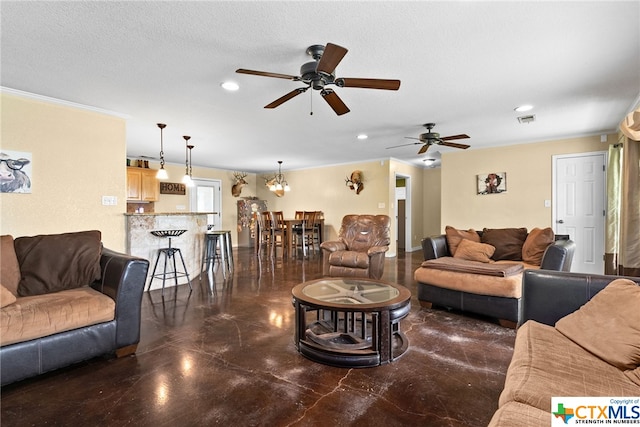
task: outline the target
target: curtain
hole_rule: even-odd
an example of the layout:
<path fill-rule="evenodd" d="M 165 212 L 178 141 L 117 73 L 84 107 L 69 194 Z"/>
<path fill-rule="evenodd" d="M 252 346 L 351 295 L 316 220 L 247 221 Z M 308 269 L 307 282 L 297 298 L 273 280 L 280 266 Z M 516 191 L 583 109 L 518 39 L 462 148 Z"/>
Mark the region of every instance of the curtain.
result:
<path fill-rule="evenodd" d="M 640 140 L 638 110 L 624 119 L 621 128 L 623 133 L 617 143 L 610 146 L 607 185 L 608 210 L 607 215 L 605 259 L 605 274 L 636 276 L 640 277 Z"/>

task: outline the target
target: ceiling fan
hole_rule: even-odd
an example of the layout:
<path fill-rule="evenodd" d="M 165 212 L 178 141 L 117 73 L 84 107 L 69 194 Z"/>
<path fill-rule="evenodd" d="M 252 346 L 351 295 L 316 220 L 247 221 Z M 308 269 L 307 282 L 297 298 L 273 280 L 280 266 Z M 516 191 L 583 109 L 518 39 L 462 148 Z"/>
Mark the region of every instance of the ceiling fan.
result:
<path fill-rule="evenodd" d="M 422 154 L 428 150 L 430 146 L 434 144 L 452 147 L 462 149 L 467 149 L 471 145 L 449 142 L 449 141 L 453 140 L 471 138 L 465 134 L 461 134 L 443 137 L 440 137 L 440 134 L 432 131 L 435 126 L 435 123 L 427 123 L 422 126 L 427 128 L 428 132 L 421 134 L 419 138 L 409 137 L 404 137 L 408 139 L 415 139 L 421 142 L 417 142 L 388 147 L 387 149 L 395 148 L 412 145 L 424 144 L 417 153 Z"/>
<path fill-rule="evenodd" d="M 400 86 L 400 80 L 373 79 L 363 78 L 336 78 L 335 69 L 347 52 L 346 48 L 330 43 L 326 45 L 313 45 L 307 48 L 306 53 L 315 60 L 301 65 L 299 76 L 243 69 L 236 70 L 237 73 L 279 78 L 303 82 L 306 86 L 295 89 L 265 106 L 264 108 L 275 108 L 287 101 L 311 88 L 320 91 L 321 95 L 338 116 L 348 113 L 349 109 L 333 90 L 326 86 L 333 85 L 340 87 L 349 87 L 390 90 L 398 90 Z"/>

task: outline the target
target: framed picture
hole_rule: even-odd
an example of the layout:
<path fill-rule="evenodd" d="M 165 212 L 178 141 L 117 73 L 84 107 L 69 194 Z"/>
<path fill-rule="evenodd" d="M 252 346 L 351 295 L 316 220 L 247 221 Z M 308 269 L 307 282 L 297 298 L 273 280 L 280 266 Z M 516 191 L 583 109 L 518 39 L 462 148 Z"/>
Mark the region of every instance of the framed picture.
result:
<path fill-rule="evenodd" d="M 17 151 L 3 150 L 0 153 L 0 192 L 5 193 L 31 193 L 32 159 L 32 153 Z"/>
<path fill-rule="evenodd" d="M 491 173 L 481 174 L 477 175 L 477 194 L 480 195 L 495 194 L 502 193 L 507 191 L 506 181 L 506 172 L 501 172 L 499 173 Z"/>

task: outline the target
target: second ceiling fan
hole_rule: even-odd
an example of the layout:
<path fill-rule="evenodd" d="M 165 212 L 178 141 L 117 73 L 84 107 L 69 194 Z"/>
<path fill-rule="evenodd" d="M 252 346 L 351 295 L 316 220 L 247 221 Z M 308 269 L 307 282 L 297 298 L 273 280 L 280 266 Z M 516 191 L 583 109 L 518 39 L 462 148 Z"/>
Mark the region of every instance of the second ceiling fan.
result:
<path fill-rule="evenodd" d="M 398 145 L 386 148 L 388 149 L 395 148 L 411 145 L 415 145 L 424 144 L 417 153 L 419 154 L 424 154 L 430 147 L 430 146 L 435 144 L 462 149 L 467 149 L 471 145 L 449 142 L 453 140 L 470 138 L 468 135 L 464 134 L 453 135 L 444 137 L 440 137 L 440 134 L 432 131 L 435 126 L 435 123 L 427 123 L 422 126 L 427 128 L 428 132 L 420 134 L 418 138 L 412 137 L 406 137 L 404 138 L 417 140 L 421 142 L 417 142 Z"/>
<path fill-rule="evenodd" d="M 326 86 L 333 85 L 340 87 L 348 87 L 389 90 L 398 90 L 400 86 L 400 80 L 360 78 L 337 78 L 335 72 L 337 66 L 348 51 L 346 48 L 330 43 L 326 45 L 311 45 L 305 52 L 315 60 L 301 65 L 299 76 L 251 70 L 241 68 L 236 70 L 237 73 L 279 78 L 303 82 L 305 86 L 295 89 L 265 106 L 264 108 L 275 108 L 287 101 L 311 88 L 318 90 L 323 98 L 337 115 L 343 115 L 351 111 L 334 91 Z"/>

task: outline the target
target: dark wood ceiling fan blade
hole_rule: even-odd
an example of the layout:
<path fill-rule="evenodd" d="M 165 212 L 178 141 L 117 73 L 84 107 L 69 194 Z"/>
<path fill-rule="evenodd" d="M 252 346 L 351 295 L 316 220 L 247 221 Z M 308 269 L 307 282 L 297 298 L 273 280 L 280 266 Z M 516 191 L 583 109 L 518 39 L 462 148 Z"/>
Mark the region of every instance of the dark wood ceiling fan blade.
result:
<path fill-rule="evenodd" d="M 342 115 L 347 113 L 350 111 L 348 107 L 344 103 L 335 92 L 329 89 L 325 89 L 320 92 L 322 96 L 335 112 L 338 115 Z"/>
<path fill-rule="evenodd" d="M 404 144 L 388 147 L 385 148 L 387 149 L 391 149 L 396 148 L 413 145 L 418 145 L 423 143 L 420 142 L 415 142 L 411 143 Z M 409 138 L 412 139 L 416 139 L 414 138 Z"/>
<path fill-rule="evenodd" d="M 440 145 L 447 146 L 455 148 L 464 149 L 466 149 L 470 147 L 470 145 L 455 143 L 443 141 L 438 143 Z"/>
<path fill-rule="evenodd" d="M 382 79 L 356 78 L 339 78 L 335 83 L 339 86 L 345 87 L 366 88 L 371 89 L 394 90 L 398 90 L 401 84 L 400 80 Z"/>
<path fill-rule="evenodd" d="M 339 63 L 341 61 L 348 51 L 348 49 L 331 43 L 327 43 L 321 58 L 316 68 L 316 72 L 322 72 L 328 74 L 332 74 Z"/>
<path fill-rule="evenodd" d="M 263 108 L 268 108 L 270 109 L 275 108 L 287 101 L 300 94 L 304 92 L 309 88 L 307 87 L 305 88 L 297 88 L 267 105 Z"/>
<path fill-rule="evenodd" d="M 432 144 L 425 144 L 418 152 L 417 154 L 422 154 L 426 152 L 428 152 L 427 151 L 431 145 Z"/>
<path fill-rule="evenodd" d="M 289 75 L 277 73 L 258 71 L 254 70 L 242 69 L 237 69 L 236 72 L 237 73 L 253 75 L 261 76 L 278 78 L 290 80 L 297 80 L 300 78 L 297 76 Z"/>
<path fill-rule="evenodd" d="M 443 141 L 447 141 L 459 139 L 465 139 L 470 138 L 468 135 L 464 134 L 458 134 L 460 135 L 456 135 L 443 137 L 439 138 Z"/>

